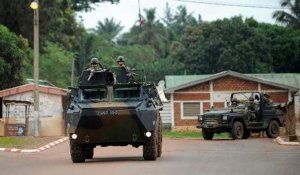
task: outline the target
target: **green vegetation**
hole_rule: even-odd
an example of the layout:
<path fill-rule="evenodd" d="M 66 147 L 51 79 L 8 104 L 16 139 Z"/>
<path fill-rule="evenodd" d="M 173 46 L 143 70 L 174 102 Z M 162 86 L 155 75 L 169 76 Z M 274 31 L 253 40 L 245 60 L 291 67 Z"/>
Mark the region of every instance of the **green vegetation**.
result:
<path fill-rule="evenodd" d="M 29 49 L 27 40 L 20 36 L 19 37 L 15 34 L 9 31 L 9 29 L 2 25 L 0 25 L 0 49 L 1 47 L 0 56 L 0 90 L 19 85 L 23 82 L 24 77 L 23 76 L 24 65 L 27 59 L 26 51 Z"/>
<path fill-rule="evenodd" d="M 198 138 L 202 139 L 203 137 L 202 138 L 202 134 L 201 132 L 191 131 L 183 131 L 185 132 L 177 131 L 163 131 L 163 137 L 166 138 Z M 229 134 L 225 133 L 220 133 L 222 134 L 216 134 L 214 135 L 214 139 L 227 139 L 229 138 Z"/>
<path fill-rule="evenodd" d="M 62 137 L 0 137 L 0 148 L 9 148 L 28 149 L 33 149 L 38 148 L 52 142 L 57 140 L 61 138 Z"/>
<path fill-rule="evenodd" d="M 237 71 L 243 73 L 299 73 L 300 57 L 300 37 L 299 0 L 283 0 L 280 6 L 291 9 L 283 11 L 274 11 L 274 19 L 283 24 L 282 26 L 260 23 L 252 18 L 245 18 L 239 16 L 207 22 L 202 19 L 200 13 L 196 19 L 183 5 L 172 11 L 166 3 L 165 17 L 158 19 L 155 8 L 143 9 L 141 16 L 145 19 L 143 24 L 139 23 L 139 18 L 137 14 L 136 24 L 131 27 L 129 31 L 120 35 L 122 28 L 122 21 L 116 21 L 112 18 L 98 21 L 98 26 L 91 30 L 85 29 L 81 22 L 76 21 L 75 15 L 77 11 L 91 11 L 93 3 L 107 2 L 118 3 L 120 0 L 40 0 L 40 79 L 45 79 L 60 87 L 66 88 L 70 84 L 72 63 L 74 59 L 76 80 L 80 76 L 81 72 L 88 67 L 91 57 L 99 57 L 102 65 L 108 69 L 116 64 L 114 59 L 121 54 L 125 57 L 127 65 L 131 68 L 144 69 L 146 73 L 146 80 L 158 82 L 168 75 L 197 74 L 209 74 L 227 70 Z M 7 88 L 22 84 L 24 78 L 33 78 L 33 28 L 32 11 L 29 7 L 29 1 L 3 0 L 0 3 L 0 45 L 2 50 L 0 54 L 0 67 L 1 89 Z"/>

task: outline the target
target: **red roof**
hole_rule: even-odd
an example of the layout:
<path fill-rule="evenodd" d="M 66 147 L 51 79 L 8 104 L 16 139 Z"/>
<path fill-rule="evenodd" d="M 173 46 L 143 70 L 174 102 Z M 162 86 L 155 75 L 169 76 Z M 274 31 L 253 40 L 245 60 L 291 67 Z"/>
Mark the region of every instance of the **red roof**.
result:
<path fill-rule="evenodd" d="M 24 85 L 23 85 L 0 91 L 0 98 L 14 95 L 23 93 L 25 92 L 34 91 L 35 87 L 35 85 L 33 84 L 26 84 Z M 64 96 L 66 96 L 67 92 L 67 90 L 61 88 L 46 86 L 41 86 L 40 84 L 39 88 L 39 92 L 49 94 Z"/>

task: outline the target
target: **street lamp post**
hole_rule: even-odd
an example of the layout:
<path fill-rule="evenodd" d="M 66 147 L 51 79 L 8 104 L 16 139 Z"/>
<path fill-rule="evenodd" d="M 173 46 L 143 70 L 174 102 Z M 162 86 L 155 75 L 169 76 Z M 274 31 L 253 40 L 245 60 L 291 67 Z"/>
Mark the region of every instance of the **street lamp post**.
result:
<path fill-rule="evenodd" d="M 34 12 L 34 20 L 33 18 L 34 26 L 34 82 L 35 86 L 34 95 L 34 136 L 38 137 L 40 135 L 39 130 L 39 4 L 38 0 L 34 0 L 30 5 Z"/>

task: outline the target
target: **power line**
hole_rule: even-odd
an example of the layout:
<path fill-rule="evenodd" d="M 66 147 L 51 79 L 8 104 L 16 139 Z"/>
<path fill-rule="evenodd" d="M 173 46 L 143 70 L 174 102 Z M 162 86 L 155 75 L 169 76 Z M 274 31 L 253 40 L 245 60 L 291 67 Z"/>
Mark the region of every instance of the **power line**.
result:
<path fill-rule="evenodd" d="M 272 6 L 253 5 L 249 4 L 241 4 L 233 3 L 217 2 L 211 2 L 200 0 L 174 0 L 176 1 L 192 3 L 196 3 L 203 4 L 211 5 L 226 6 L 240 7 L 251 8 L 256 8 L 271 9 L 275 9 L 279 10 L 290 9 L 288 8 Z"/>

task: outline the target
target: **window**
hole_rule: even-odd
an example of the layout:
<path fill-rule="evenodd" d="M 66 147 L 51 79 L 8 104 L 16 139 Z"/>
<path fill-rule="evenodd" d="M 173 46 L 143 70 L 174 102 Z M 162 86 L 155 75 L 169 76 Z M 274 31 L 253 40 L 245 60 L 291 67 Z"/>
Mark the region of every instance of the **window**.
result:
<path fill-rule="evenodd" d="M 196 118 L 200 113 L 200 102 L 186 102 L 182 103 L 182 118 Z"/>
<path fill-rule="evenodd" d="M 81 99 L 84 100 L 103 100 L 107 98 L 107 89 L 103 88 L 100 88 L 96 89 L 84 89 L 82 92 L 82 94 Z"/>
<path fill-rule="evenodd" d="M 140 91 L 138 87 L 133 87 L 135 88 L 129 87 L 131 88 L 115 88 L 113 92 L 113 98 L 116 99 L 122 100 L 124 99 L 128 100 L 132 99 L 136 99 L 140 98 Z"/>

